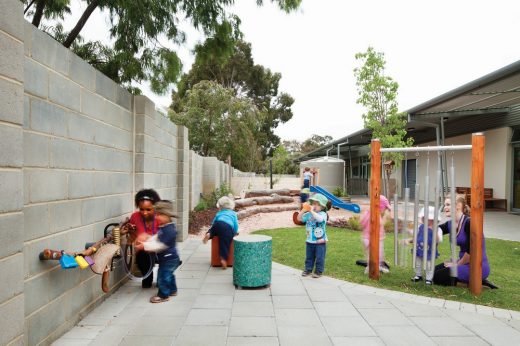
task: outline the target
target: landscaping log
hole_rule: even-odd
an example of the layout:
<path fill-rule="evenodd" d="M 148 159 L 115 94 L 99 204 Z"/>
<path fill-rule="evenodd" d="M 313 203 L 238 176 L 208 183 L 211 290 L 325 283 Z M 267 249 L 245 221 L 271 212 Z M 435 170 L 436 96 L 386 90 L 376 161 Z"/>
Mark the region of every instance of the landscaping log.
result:
<path fill-rule="evenodd" d="M 298 205 L 288 205 L 284 206 L 262 206 L 260 207 L 243 210 L 237 212 L 238 219 L 243 219 L 259 213 L 264 213 L 281 212 L 286 211 L 299 210 L 300 209 Z"/>
<path fill-rule="evenodd" d="M 254 190 L 246 191 L 245 196 L 245 198 L 257 197 L 266 196 L 270 196 L 274 194 L 282 196 L 290 196 L 292 192 L 288 189 L 267 189 L 265 190 Z"/>
<path fill-rule="evenodd" d="M 281 203 L 293 203 L 294 201 L 292 197 L 286 196 L 282 196 L 275 194 L 269 196 L 265 196 L 249 198 L 240 199 L 235 201 L 235 205 L 239 208 L 248 207 L 256 205 L 263 205 Z"/>

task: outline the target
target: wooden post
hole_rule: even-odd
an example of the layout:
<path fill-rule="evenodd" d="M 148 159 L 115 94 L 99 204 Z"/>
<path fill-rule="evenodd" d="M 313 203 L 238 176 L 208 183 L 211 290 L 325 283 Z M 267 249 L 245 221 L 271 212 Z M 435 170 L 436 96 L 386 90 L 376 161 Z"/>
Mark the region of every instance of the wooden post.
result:
<path fill-rule="evenodd" d="M 379 280 L 379 261 L 380 263 L 379 254 L 380 228 L 380 200 L 381 178 L 381 157 L 380 148 L 381 144 L 379 139 L 372 139 L 371 144 L 371 166 L 370 189 L 370 227 L 371 225 L 370 233 L 369 256 L 369 278 L 375 280 Z"/>
<path fill-rule="evenodd" d="M 481 295 L 482 285 L 482 264 L 483 222 L 484 200 L 484 165 L 485 143 L 485 136 L 481 133 L 475 133 L 472 137 L 472 165 L 471 188 L 471 208 L 470 251 L 470 280 L 469 285 L 471 293 L 476 296 Z"/>

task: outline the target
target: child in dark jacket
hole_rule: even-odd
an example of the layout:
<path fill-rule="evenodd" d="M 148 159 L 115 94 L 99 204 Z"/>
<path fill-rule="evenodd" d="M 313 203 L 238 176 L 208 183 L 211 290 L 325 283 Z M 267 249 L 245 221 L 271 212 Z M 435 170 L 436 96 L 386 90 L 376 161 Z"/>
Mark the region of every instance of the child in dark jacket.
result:
<path fill-rule="evenodd" d="M 153 252 L 157 253 L 158 263 L 159 264 L 157 281 L 158 293 L 150 299 L 150 303 L 160 303 L 169 300 L 169 296 L 177 296 L 177 287 L 174 272 L 181 263 L 176 247 L 176 239 L 177 233 L 175 225 L 172 221 L 174 216 L 172 203 L 169 201 L 160 201 L 155 204 L 156 219 L 159 221 L 159 227 L 157 235 L 150 237 L 145 241 L 135 246 L 143 249 L 148 252 Z"/>

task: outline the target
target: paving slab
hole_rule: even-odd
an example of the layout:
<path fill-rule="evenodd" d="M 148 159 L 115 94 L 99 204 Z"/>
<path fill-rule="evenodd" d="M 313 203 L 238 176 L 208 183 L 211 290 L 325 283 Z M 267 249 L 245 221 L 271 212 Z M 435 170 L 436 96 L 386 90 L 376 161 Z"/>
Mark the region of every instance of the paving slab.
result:
<path fill-rule="evenodd" d="M 184 264 L 176 273 L 179 288 L 178 295 L 161 304 L 151 304 L 148 299 L 157 293 L 157 289 L 142 289 L 139 281 L 129 281 L 57 341 L 54 345 L 223 345 L 452 345 L 520 345 L 520 313 L 512 311 L 402 293 L 324 277 L 317 279 L 301 277 L 300 270 L 273 263 L 272 283 L 269 288 L 236 290 L 232 282 L 233 269 L 210 268 L 209 246 L 189 239 L 180 249 L 185 259 Z M 189 249 L 183 253 L 182 247 Z"/>
<path fill-rule="evenodd" d="M 227 341 L 227 336 L 228 328 L 224 326 L 184 326 L 181 330 L 178 336 L 175 341 L 174 345 L 193 346 L 201 346 L 205 345 L 218 346 L 225 346 Z"/>
<path fill-rule="evenodd" d="M 322 317 L 321 320 L 329 336 L 341 337 L 348 336 L 376 336 L 376 334 L 370 325 L 361 317 Z"/>
<path fill-rule="evenodd" d="M 275 318 L 271 317 L 232 317 L 231 320 L 229 329 L 228 336 L 257 337 L 268 336 L 278 336 Z"/>

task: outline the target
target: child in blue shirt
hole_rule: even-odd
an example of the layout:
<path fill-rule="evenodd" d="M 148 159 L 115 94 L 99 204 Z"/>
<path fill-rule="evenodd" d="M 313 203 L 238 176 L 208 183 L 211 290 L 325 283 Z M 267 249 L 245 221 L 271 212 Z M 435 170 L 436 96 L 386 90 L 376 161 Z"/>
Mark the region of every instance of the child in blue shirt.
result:
<path fill-rule="evenodd" d="M 307 235 L 306 242 L 306 253 L 305 268 L 301 276 L 309 276 L 315 267 L 314 273 L 311 275 L 315 278 L 318 278 L 322 276 L 324 269 L 326 250 L 326 243 L 328 240 L 326 230 L 327 215 L 326 213 L 328 201 L 326 197 L 320 194 L 314 194 L 309 200 L 310 204 L 304 204 L 303 208 L 298 215 L 298 220 L 305 223 Z"/>
<path fill-rule="evenodd" d="M 159 226 L 157 234 L 153 236 L 148 236 L 146 241 L 136 243 L 136 249 L 157 253 L 157 261 L 159 265 L 157 281 L 158 294 L 150 298 L 150 303 L 161 303 L 169 300 L 170 296 L 177 296 L 177 287 L 174 272 L 181 263 L 176 247 L 176 239 L 177 233 L 175 225 L 171 219 L 176 216 L 173 213 L 173 207 L 171 201 L 158 201 L 154 207 L 156 216 Z"/>
<path fill-rule="evenodd" d="M 219 243 L 219 254 L 223 270 L 227 268 L 227 261 L 229 254 L 231 244 L 234 236 L 239 233 L 238 218 L 236 212 L 234 211 L 235 205 L 234 201 L 230 197 L 224 196 L 217 201 L 217 207 L 220 209 L 213 220 L 211 228 L 206 234 L 203 241 L 206 244 L 208 240 L 216 236 L 218 237 Z"/>
<path fill-rule="evenodd" d="M 425 208 L 421 209 L 417 217 L 422 218 L 422 224 L 418 227 L 417 240 L 416 253 L 413 254 L 416 258 L 415 276 L 411 280 L 415 282 L 422 280 L 422 272 L 423 262 L 426 256 L 427 264 L 427 268 L 432 268 L 432 256 L 431 251 L 433 243 L 433 222 L 435 215 L 434 207 L 430 206 L 428 208 L 428 214 L 425 213 Z M 425 283 L 428 285 L 432 285 L 434 270 L 426 270 L 426 279 Z M 436 233 L 436 243 L 442 242 L 443 232 L 439 227 Z M 436 258 L 440 256 L 437 250 L 433 262 L 434 263 Z M 426 235 L 425 229 L 427 229 L 427 237 Z M 436 219 L 440 220 L 439 215 Z M 413 242 L 412 238 L 409 242 Z"/>

